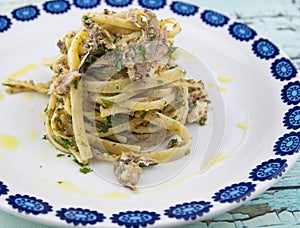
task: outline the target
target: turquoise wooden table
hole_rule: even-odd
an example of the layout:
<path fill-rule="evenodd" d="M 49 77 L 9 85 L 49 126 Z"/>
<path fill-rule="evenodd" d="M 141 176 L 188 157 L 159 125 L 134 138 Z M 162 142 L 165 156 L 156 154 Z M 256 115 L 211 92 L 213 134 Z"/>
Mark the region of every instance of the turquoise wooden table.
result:
<path fill-rule="evenodd" d="M 188 2 L 204 7 L 216 10 L 241 21 L 249 25 L 266 36 L 271 40 L 291 58 L 298 70 L 300 69 L 300 0 L 251 0 L 247 1 L 235 0 L 189 0 Z M 238 208 L 218 216 L 209 221 L 199 222 L 195 224 L 185 226 L 185 228 L 208 227 L 241 227 L 281 227 L 300 227 L 300 161 L 298 161 L 290 171 L 276 184 L 258 197 Z M 26 228 L 46 228 L 47 226 L 27 221 L 0 211 L 0 227 L 11 228 L 19 227 Z M 7 0 L 0 2 L 0 13 L 8 12 L 17 7 L 44 1 L 40 0 Z"/>

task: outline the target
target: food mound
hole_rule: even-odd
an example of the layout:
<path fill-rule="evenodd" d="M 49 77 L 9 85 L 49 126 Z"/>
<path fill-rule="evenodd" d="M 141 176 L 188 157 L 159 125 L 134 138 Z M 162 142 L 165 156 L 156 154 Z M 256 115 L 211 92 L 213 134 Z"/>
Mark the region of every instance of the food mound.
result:
<path fill-rule="evenodd" d="M 143 168 L 178 159 L 189 153 L 192 138 L 184 124 L 189 123 L 197 123 L 203 126 L 207 120 L 208 106 L 208 100 L 202 82 L 186 79 L 186 72 L 181 69 L 176 62 L 176 48 L 174 44 L 174 38 L 181 30 L 179 23 L 173 18 L 159 19 L 151 10 L 134 8 L 121 12 L 114 12 L 106 9 L 100 13 L 88 13 L 82 16 L 82 25 L 78 30 L 68 32 L 57 44 L 60 51 L 59 55 L 53 58 L 45 60 L 45 65 L 49 66 L 54 73 L 49 82 L 35 84 L 32 80 L 28 81 L 8 80 L 3 83 L 7 88 L 7 93 L 14 93 L 26 91 L 34 91 L 49 96 L 49 102 L 45 110 L 46 137 L 58 150 L 73 155 L 79 163 L 86 164 L 93 158 L 112 162 L 115 176 L 122 185 L 136 192 L 136 185 L 140 178 Z M 157 147 L 167 140 L 167 145 L 162 150 Z"/>

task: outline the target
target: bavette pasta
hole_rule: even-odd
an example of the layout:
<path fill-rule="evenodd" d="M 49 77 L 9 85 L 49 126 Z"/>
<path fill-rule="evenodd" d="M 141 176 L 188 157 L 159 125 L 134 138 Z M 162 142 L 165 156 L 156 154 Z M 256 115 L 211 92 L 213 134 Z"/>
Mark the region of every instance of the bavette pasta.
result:
<path fill-rule="evenodd" d="M 72 154 L 79 163 L 86 164 L 93 158 L 112 162 L 115 176 L 122 185 L 135 191 L 143 168 L 179 159 L 189 153 L 192 138 L 185 125 L 187 123 L 197 123 L 204 126 L 207 119 L 208 107 L 208 99 L 202 82 L 186 79 L 186 74 L 176 62 L 174 39 L 181 30 L 179 23 L 171 18 L 159 20 L 153 12 L 147 9 L 132 8 L 127 11 L 117 13 L 106 9 L 99 13 L 86 13 L 82 18 L 82 25 L 78 30 L 69 32 L 57 42 L 60 52 L 58 56 L 44 61 L 45 65 L 50 67 L 54 73 L 49 82 L 36 84 L 32 81 L 7 80 L 1 84 L 7 87 L 7 93 L 14 93 L 28 91 L 34 91 L 49 96 L 49 102 L 45 110 L 45 121 L 46 137 L 53 146 L 64 153 Z M 162 149 L 157 149 L 167 138 L 168 144 Z"/>

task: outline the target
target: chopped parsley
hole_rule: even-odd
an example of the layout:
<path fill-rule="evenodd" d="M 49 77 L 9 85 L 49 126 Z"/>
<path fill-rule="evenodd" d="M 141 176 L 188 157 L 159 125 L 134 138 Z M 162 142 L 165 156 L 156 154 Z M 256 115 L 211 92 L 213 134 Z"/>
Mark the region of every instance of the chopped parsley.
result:
<path fill-rule="evenodd" d="M 62 141 L 62 146 L 65 148 L 69 148 L 75 146 L 75 141 L 71 140 L 73 139 L 69 139 L 61 137 L 60 136 L 61 143 Z"/>
<path fill-rule="evenodd" d="M 101 98 L 101 99 L 104 104 L 112 106 L 114 103 L 114 102 Z"/>
<path fill-rule="evenodd" d="M 93 171 L 92 169 L 86 166 L 81 166 L 83 167 L 80 167 L 79 171 L 84 174 L 85 174 L 89 173 Z"/>
<path fill-rule="evenodd" d="M 64 182 L 62 181 L 57 181 L 57 184 L 62 184 Z"/>
<path fill-rule="evenodd" d="M 80 166 L 79 171 L 84 174 L 86 174 L 93 171 L 92 169 L 81 163 L 75 158 L 73 160 L 74 163 Z"/>
<path fill-rule="evenodd" d="M 78 89 L 78 80 L 77 79 L 73 81 L 73 83 L 74 89 Z"/>
<path fill-rule="evenodd" d="M 177 49 L 177 47 L 174 47 L 172 44 L 169 48 L 168 53 L 167 51 L 167 56 L 171 56 Z"/>
<path fill-rule="evenodd" d="M 145 45 L 141 44 L 135 47 L 135 51 L 144 59 L 146 59 L 146 49 Z"/>
<path fill-rule="evenodd" d="M 121 56 L 117 56 L 114 61 L 114 65 L 116 72 L 119 72 L 123 69 L 122 58 Z"/>
<path fill-rule="evenodd" d="M 144 119 L 147 114 L 147 112 L 145 112 L 139 116 L 141 117 L 139 118 Z"/>
<path fill-rule="evenodd" d="M 106 133 L 108 132 L 109 128 L 111 128 L 111 126 L 109 124 L 105 123 L 100 123 L 98 127 L 99 131 L 99 132 Z"/>
<path fill-rule="evenodd" d="M 178 146 L 178 139 L 176 138 L 172 139 L 171 139 L 168 144 L 168 148 L 172 148 Z"/>
<path fill-rule="evenodd" d="M 62 153 L 56 155 L 57 158 L 64 157 L 66 155 L 64 154 L 60 154 Z"/>
<path fill-rule="evenodd" d="M 206 117 L 202 117 L 199 121 L 199 123 L 202 127 L 203 126 L 206 124 L 207 118 Z"/>
<path fill-rule="evenodd" d="M 163 84 L 165 82 L 162 80 L 157 80 L 158 85 L 159 84 Z"/>

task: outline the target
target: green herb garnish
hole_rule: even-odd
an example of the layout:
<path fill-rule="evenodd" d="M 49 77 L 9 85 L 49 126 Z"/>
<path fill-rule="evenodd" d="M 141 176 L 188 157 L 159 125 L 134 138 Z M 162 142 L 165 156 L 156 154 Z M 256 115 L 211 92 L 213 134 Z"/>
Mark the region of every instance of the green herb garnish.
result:
<path fill-rule="evenodd" d="M 60 137 L 61 143 L 62 141 L 62 146 L 65 148 L 69 148 L 75 146 L 75 142 L 73 140 L 64 138 L 62 137 Z"/>
<path fill-rule="evenodd" d="M 199 120 L 199 124 L 202 126 L 204 126 L 206 124 L 207 118 L 203 117 Z"/>
<path fill-rule="evenodd" d="M 145 112 L 139 116 L 141 117 L 139 118 L 144 119 L 147 114 L 147 112 Z"/>
<path fill-rule="evenodd" d="M 57 158 L 62 157 L 66 156 L 64 155 L 66 154 L 57 154 L 56 156 Z"/>
<path fill-rule="evenodd" d="M 104 104 L 112 106 L 114 103 L 114 102 L 101 98 L 101 99 Z"/>
<path fill-rule="evenodd" d="M 89 173 L 93 171 L 92 169 L 86 166 L 82 166 L 84 167 L 80 167 L 79 171 L 84 174 L 85 174 Z"/>

